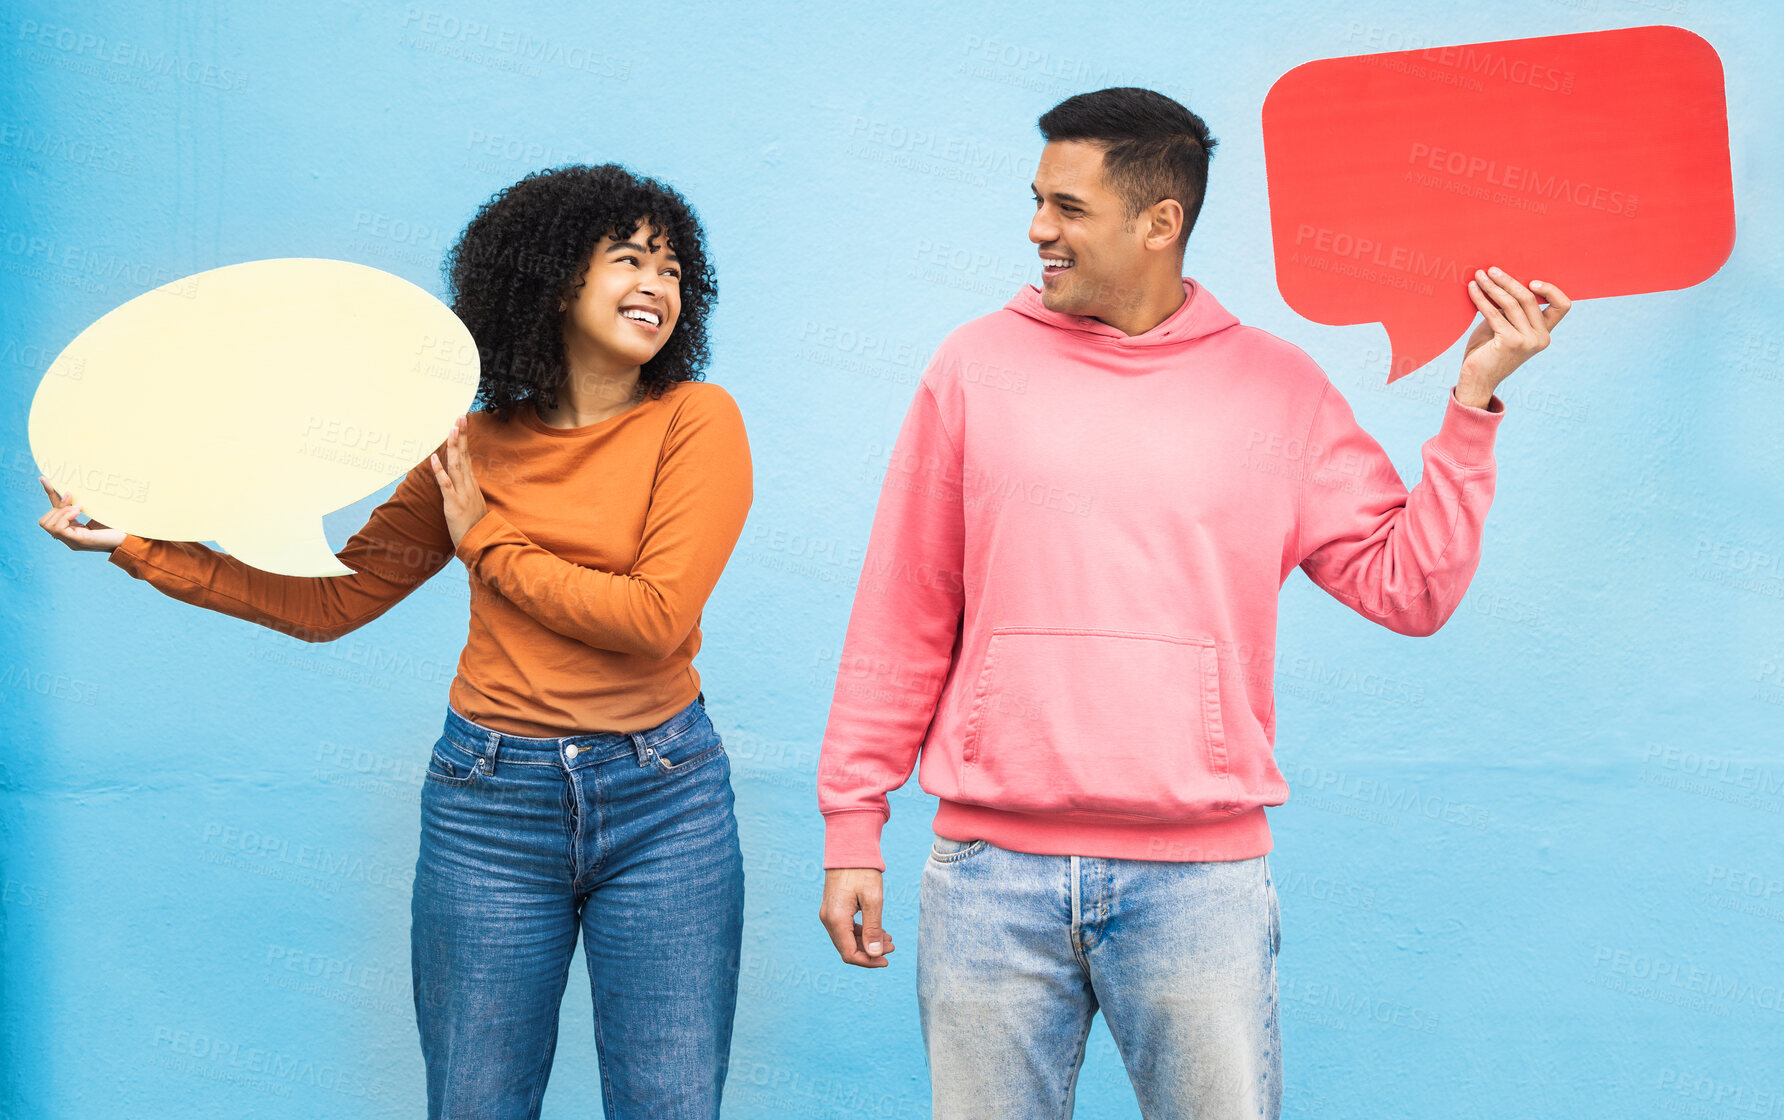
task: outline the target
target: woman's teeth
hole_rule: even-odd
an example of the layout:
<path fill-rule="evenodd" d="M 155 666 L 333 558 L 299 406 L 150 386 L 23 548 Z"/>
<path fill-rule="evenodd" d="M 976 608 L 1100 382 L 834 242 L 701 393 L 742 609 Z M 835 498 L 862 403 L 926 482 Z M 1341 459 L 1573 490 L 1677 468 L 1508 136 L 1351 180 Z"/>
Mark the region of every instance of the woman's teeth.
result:
<path fill-rule="evenodd" d="M 622 316 L 627 318 L 646 323 L 653 326 L 660 326 L 658 319 L 646 312 L 629 310 L 621 312 Z"/>

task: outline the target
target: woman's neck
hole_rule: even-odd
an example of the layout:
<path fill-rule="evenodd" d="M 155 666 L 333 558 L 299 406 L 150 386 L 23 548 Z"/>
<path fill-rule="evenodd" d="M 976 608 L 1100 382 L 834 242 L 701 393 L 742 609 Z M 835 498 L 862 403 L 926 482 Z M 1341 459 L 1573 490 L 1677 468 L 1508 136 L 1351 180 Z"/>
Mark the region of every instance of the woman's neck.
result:
<path fill-rule="evenodd" d="M 565 379 L 558 389 L 556 406 L 550 409 L 539 407 L 537 412 L 545 422 L 554 427 L 573 428 L 587 426 L 628 411 L 638 403 L 637 395 L 640 367 L 634 366 L 621 371 L 600 370 L 572 362 L 567 369 Z"/>

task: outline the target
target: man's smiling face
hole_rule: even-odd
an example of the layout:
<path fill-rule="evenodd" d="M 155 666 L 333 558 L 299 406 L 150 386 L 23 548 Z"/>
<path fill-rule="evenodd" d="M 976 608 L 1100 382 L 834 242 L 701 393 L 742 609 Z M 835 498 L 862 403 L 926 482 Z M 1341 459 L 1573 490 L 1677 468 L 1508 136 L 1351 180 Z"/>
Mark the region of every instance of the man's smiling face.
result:
<path fill-rule="evenodd" d="M 1059 140 L 1045 144 L 1032 188 L 1037 203 L 1028 238 L 1038 246 L 1043 265 L 1042 300 L 1049 310 L 1096 318 L 1139 299 L 1138 280 L 1144 256 L 1140 223 L 1126 220 L 1121 199 L 1104 184 L 1102 151 L 1087 142 Z"/>

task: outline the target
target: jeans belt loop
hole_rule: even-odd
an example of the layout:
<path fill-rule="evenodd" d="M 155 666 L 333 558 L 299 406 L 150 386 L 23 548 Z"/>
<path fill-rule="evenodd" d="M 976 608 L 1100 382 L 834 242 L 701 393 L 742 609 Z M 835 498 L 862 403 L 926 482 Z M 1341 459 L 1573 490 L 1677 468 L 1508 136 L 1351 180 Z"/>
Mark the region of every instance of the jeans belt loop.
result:
<path fill-rule="evenodd" d="M 633 742 L 637 759 L 640 766 L 647 764 L 653 759 L 654 750 L 647 744 L 644 734 L 640 732 L 627 732 L 628 735 Z"/>
<path fill-rule="evenodd" d="M 495 770 L 501 733 L 493 730 L 488 735 L 486 749 L 482 759 L 482 767 L 485 774 L 490 775 L 494 774 Z"/>

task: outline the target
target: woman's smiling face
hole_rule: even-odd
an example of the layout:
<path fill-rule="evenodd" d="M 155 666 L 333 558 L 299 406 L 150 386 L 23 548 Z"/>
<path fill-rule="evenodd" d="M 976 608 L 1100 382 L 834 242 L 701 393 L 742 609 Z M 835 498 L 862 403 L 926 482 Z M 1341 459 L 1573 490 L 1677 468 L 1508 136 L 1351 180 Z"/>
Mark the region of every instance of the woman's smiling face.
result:
<path fill-rule="evenodd" d="M 654 357 L 669 337 L 679 316 L 681 267 L 673 248 L 654 236 L 648 222 L 642 219 L 630 235 L 617 239 L 604 235 L 595 247 L 580 285 L 565 298 L 565 330 L 581 337 L 566 340 L 574 351 L 593 350 L 624 367 L 640 366 Z"/>

